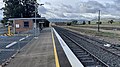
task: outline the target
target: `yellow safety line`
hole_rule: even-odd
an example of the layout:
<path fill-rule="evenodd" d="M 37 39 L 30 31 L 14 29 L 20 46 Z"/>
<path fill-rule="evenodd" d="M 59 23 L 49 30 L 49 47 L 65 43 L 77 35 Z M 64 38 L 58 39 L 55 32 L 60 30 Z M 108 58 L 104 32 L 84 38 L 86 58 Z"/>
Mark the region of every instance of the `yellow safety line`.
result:
<path fill-rule="evenodd" d="M 56 67 L 60 67 L 60 66 L 57 53 L 56 48 L 54 37 L 53 32 L 52 33 L 52 38 L 54 50 L 55 59 Z"/>

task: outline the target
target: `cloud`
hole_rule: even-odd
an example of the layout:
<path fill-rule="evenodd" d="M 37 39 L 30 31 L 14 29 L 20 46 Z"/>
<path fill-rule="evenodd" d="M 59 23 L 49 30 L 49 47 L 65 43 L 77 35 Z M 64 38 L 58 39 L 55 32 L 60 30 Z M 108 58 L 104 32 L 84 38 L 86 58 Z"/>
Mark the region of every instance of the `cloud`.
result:
<path fill-rule="evenodd" d="M 4 5 L 3 0 L 0 0 L 0 7 L 1 9 Z"/>
<path fill-rule="evenodd" d="M 60 18 L 75 19 L 93 19 L 97 18 L 98 14 L 98 10 L 101 10 L 101 17 L 104 18 L 120 18 L 120 0 L 99 0 L 101 1 L 95 0 L 87 0 L 83 1 L 71 0 L 67 1 L 69 0 L 45 0 L 41 2 L 40 1 L 40 0 L 37 1 L 40 3 L 44 3 L 45 5 L 39 7 L 38 10 L 39 14 L 43 14 L 41 15 L 44 16 L 47 18 Z M 0 6 L 3 6 L 3 4 L 2 0 L 0 0 Z M 3 15 L 1 10 L 0 12 L 0 16 L 2 16 Z"/>
<path fill-rule="evenodd" d="M 51 18 L 66 18 L 70 19 L 73 18 L 77 19 L 82 18 L 87 18 L 92 17 L 92 14 L 89 13 L 96 13 L 99 9 L 100 8 L 101 9 L 105 9 L 105 7 L 101 4 L 95 1 L 90 1 L 88 2 L 81 2 L 80 4 L 76 4 L 76 6 L 75 7 L 71 5 L 67 4 L 64 4 L 62 3 L 57 6 L 52 6 L 48 8 L 44 9 L 48 16 L 46 17 L 51 16 Z M 86 15 L 83 15 L 86 13 L 87 14 L 88 13 L 90 14 Z M 47 15 L 42 14 L 45 16 Z M 98 7 L 95 7 L 96 6 Z"/>
<path fill-rule="evenodd" d="M 0 9 L 3 7 L 4 7 L 4 5 L 3 0 L 0 0 Z M 3 12 L 4 11 L 0 10 L 0 19 L 3 17 Z"/>
<path fill-rule="evenodd" d="M 86 2 L 82 2 L 78 3 L 78 6 L 77 4 L 76 8 L 80 9 L 77 11 L 80 11 L 82 13 L 95 13 L 99 11 L 97 10 L 103 10 L 104 11 L 106 9 L 104 5 L 96 1 L 90 1 Z M 78 8 L 78 7 L 79 7 L 80 8 Z"/>
<path fill-rule="evenodd" d="M 119 4 L 120 2 L 120 0 L 114 0 L 114 2 Z"/>
<path fill-rule="evenodd" d="M 93 19 L 97 18 L 98 14 L 98 10 L 101 10 L 101 17 L 104 18 L 120 18 L 120 13 L 119 15 L 120 11 L 120 7 L 119 4 L 118 6 L 119 2 L 118 1 L 120 0 L 115 0 L 117 1 L 114 1 L 114 3 L 105 3 L 103 4 L 97 1 L 90 1 L 82 2 L 84 1 L 78 2 L 77 1 L 75 6 L 74 6 L 71 4 L 72 5 L 68 4 L 60 3 L 59 4 L 55 6 L 53 5 L 49 2 L 47 2 L 48 5 L 52 5 L 48 7 L 50 8 L 46 7 L 45 6 L 46 11 L 46 15 L 44 14 L 42 15 L 50 18 L 66 18 L 70 19 L 72 18 L 79 19 L 84 18 L 89 19 Z M 117 5 L 116 3 L 118 3 L 118 4 Z"/>
<path fill-rule="evenodd" d="M 39 6 L 38 9 L 39 13 L 46 14 L 47 11 L 48 13 L 48 8 L 47 10 L 44 6 Z"/>
<path fill-rule="evenodd" d="M 51 5 L 51 3 L 49 2 L 45 2 L 46 5 Z"/>

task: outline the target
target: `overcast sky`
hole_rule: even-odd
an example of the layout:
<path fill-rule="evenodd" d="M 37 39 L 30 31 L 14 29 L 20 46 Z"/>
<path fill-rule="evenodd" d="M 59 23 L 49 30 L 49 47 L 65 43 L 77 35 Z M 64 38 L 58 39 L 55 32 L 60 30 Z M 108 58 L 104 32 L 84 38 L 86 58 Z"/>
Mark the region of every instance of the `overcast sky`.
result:
<path fill-rule="evenodd" d="M 38 10 L 41 15 L 47 18 L 61 18 L 65 19 L 63 18 L 68 19 L 92 19 L 97 18 L 98 12 L 98 10 L 101 10 L 102 18 L 120 18 L 120 0 L 38 0 L 39 3 L 43 3 L 44 4 L 43 6 L 39 6 Z M 2 0 L 0 0 L 0 7 L 4 6 L 3 5 Z M 2 11 L 0 11 L 0 18 L 2 15 Z"/>

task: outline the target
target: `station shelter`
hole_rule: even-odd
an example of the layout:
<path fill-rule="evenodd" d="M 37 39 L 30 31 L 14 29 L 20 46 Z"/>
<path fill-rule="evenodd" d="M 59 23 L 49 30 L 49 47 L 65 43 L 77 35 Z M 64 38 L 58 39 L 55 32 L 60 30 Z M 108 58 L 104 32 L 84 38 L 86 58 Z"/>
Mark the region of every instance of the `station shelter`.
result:
<path fill-rule="evenodd" d="M 12 18 L 8 19 L 13 21 L 13 25 L 12 29 L 13 27 L 13 32 L 16 33 L 18 33 L 31 30 L 36 27 L 37 28 L 42 29 L 44 27 L 49 27 L 49 23 L 51 23 L 44 17 L 42 17 L 40 18 Z M 35 19 L 37 20 L 35 24 Z"/>

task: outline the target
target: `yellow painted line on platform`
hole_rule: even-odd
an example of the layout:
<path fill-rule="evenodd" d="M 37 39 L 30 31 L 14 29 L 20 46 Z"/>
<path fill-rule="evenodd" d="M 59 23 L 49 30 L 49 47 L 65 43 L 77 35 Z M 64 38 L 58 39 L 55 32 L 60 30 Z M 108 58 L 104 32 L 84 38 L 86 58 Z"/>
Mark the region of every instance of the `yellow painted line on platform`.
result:
<path fill-rule="evenodd" d="M 57 53 L 55 42 L 53 32 L 52 30 L 52 38 L 54 50 L 55 59 L 56 67 L 60 67 L 60 66 Z"/>

